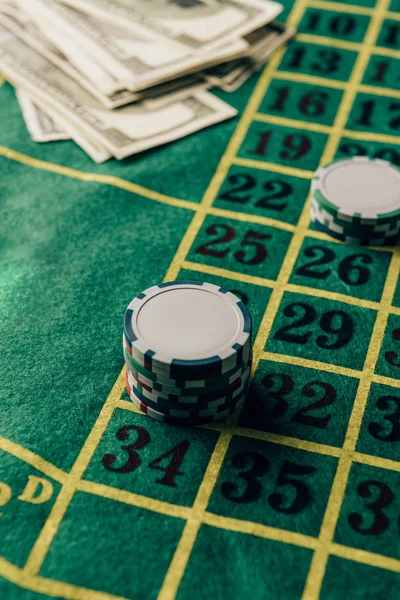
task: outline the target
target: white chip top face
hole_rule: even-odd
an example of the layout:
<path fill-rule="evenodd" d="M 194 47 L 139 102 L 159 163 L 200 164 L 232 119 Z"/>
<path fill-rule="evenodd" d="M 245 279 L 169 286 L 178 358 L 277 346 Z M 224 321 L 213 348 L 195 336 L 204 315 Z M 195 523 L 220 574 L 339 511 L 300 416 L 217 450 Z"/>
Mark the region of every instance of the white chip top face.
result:
<path fill-rule="evenodd" d="M 232 345 L 243 323 L 241 319 L 239 310 L 221 294 L 215 294 L 199 286 L 195 288 L 186 287 L 182 288 L 165 288 L 156 295 L 149 298 L 138 311 L 136 318 L 136 326 L 141 338 L 149 348 L 156 352 L 163 352 L 177 359 L 188 360 L 197 360 L 218 355 L 222 349 Z"/>
<path fill-rule="evenodd" d="M 389 213 L 400 210 L 400 172 L 386 163 L 375 161 L 356 162 L 355 160 L 336 163 L 326 168 L 321 177 L 320 190 L 326 198 L 346 214 L 360 213 L 365 218 L 373 218 L 380 214 Z"/>

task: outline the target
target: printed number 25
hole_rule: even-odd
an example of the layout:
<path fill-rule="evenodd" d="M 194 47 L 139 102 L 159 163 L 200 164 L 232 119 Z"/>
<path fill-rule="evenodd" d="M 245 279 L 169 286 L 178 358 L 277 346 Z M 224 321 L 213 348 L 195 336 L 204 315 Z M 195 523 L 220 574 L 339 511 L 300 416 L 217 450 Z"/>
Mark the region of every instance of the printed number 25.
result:
<path fill-rule="evenodd" d="M 206 233 L 210 236 L 218 236 L 217 238 L 203 244 L 197 248 L 196 253 L 221 259 L 225 258 L 231 251 L 229 244 L 238 237 L 236 232 L 232 227 L 222 224 L 215 225 L 211 225 L 206 229 Z M 241 246 L 247 248 L 244 250 L 239 250 L 234 253 L 235 260 L 242 264 L 254 266 L 260 264 L 267 258 L 268 254 L 266 247 L 262 242 L 271 238 L 270 234 L 249 230 L 246 233 L 241 241 Z M 252 252 L 246 252 L 250 246 Z M 221 245 L 226 245 L 222 249 Z M 218 250 L 215 246 L 219 246 Z"/>

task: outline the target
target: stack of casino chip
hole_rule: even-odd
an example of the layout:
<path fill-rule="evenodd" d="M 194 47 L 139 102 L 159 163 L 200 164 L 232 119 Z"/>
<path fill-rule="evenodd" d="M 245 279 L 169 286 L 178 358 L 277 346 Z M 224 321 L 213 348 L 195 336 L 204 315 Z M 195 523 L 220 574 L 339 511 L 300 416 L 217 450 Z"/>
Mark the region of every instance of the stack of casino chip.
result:
<path fill-rule="evenodd" d="M 387 161 L 360 156 L 346 160 L 336 161 L 317 170 L 312 182 L 311 216 L 317 228 L 340 240 L 354 244 L 375 246 L 394 245 L 398 242 L 400 231 L 400 169 Z"/>
<path fill-rule="evenodd" d="M 145 413 L 157 420 L 178 425 L 199 425 L 223 419 L 244 404 L 249 384 L 252 360 L 251 338 L 252 328 L 251 317 L 243 301 L 231 292 L 210 283 L 198 281 L 175 281 L 154 286 L 135 297 L 126 310 L 124 321 L 123 347 L 126 366 L 126 390 L 132 402 Z"/>

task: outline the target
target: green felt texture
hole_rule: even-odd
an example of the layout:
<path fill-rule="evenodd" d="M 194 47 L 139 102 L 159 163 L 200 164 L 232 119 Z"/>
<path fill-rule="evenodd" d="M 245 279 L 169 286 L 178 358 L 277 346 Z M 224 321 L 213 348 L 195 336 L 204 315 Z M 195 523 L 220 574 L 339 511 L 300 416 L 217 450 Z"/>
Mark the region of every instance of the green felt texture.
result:
<path fill-rule="evenodd" d="M 197 594 L 199 598 L 227 597 L 250 598 L 273 600 L 278 597 L 296 598 L 301 596 L 303 580 L 309 566 L 311 555 L 309 550 L 287 545 L 283 545 L 278 542 L 257 538 L 251 535 L 219 530 L 203 525 L 200 531 L 178 595 L 179 600 L 190 598 L 194 589 L 198 590 Z M 283 562 L 288 571 L 284 579 L 277 575 Z M 209 557 L 209 562 L 204 560 L 204 556 Z M 225 568 L 229 562 L 229 569 Z"/>
<path fill-rule="evenodd" d="M 112 187 L 82 182 L 24 167 L 17 163 L 1 158 L 2 172 L 7 174 L 0 181 L 0 194 L 2 205 L 2 245 L 1 268 L 3 299 L 2 303 L 1 336 L 3 348 L 0 433 L 27 447 L 34 447 L 39 454 L 62 468 L 69 469 L 94 423 L 102 404 L 100 398 L 107 396 L 123 364 L 121 349 L 121 315 L 133 296 L 162 279 L 191 217 L 190 212 L 145 201 L 139 197 Z M 144 242 L 149 226 L 155 234 Z M 44 422 L 52 426 L 38 436 Z M 142 260 L 144 248 L 147 261 Z"/>
<path fill-rule="evenodd" d="M 306 222 L 311 175 L 322 160 L 363 155 L 400 164 L 398 112 L 399 66 L 399 21 L 386 12 L 375 40 L 379 49 L 367 48 L 360 59 L 358 51 L 369 35 L 376 0 L 346 0 L 347 8 L 285 0 L 283 18 L 291 16 L 301 35 L 290 43 L 261 83 L 257 74 L 236 93 L 216 93 L 240 111 L 238 117 L 172 144 L 122 161 L 95 165 L 72 141 L 36 145 L 27 133 L 12 87 L 4 83 L 0 92 L 0 600 L 173 600 L 318 600 L 398 600 L 400 582 L 399 521 L 400 507 L 400 294 L 398 250 L 352 247 L 327 238 Z M 224 423 L 202 428 L 172 427 L 137 413 L 123 389 L 122 323 L 125 307 L 136 294 L 166 278 L 206 280 L 237 293 L 252 313 L 256 370 L 243 411 Z M 204 197 L 213 204 L 208 214 L 196 210 Z M 400 11 L 400 0 L 391 0 L 383 10 Z M 349 83 L 353 77 L 369 88 L 353 89 Z M 324 544 L 332 538 L 325 569 Z M 253 113 L 240 120 L 250 99 Z M 233 135 L 231 149 L 220 163 Z"/>
<path fill-rule="evenodd" d="M 329 558 L 325 580 L 321 592 L 321 600 L 333 600 L 339 597 L 351 598 L 355 600 L 374 600 L 377 598 L 384 598 L 388 600 L 397 600 L 400 581 L 399 573 L 387 573 L 383 576 L 381 569 L 361 564 L 355 564 L 354 562 L 334 556 Z M 368 581 L 368 586 L 360 585 L 364 581 Z"/>
<path fill-rule="evenodd" d="M 3 557 L 19 567 L 23 567 L 28 557 L 31 548 L 49 515 L 60 488 L 60 484 L 45 477 L 42 473 L 23 461 L 1 450 L 0 471 L 0 537 Z M 22 539 L 20 533 L 24 531 Z"/>
<path fill-rule="evenodd" d="M 16 600 L 50 600 L 55 597 L 49 595 L 34 591 L 18 586 L 14 585 L 9 581 L 3 578 L 0 578 L 0 593 L 2 598 L 12 598 Z"/>
<path fill-rule="evenodd" d="M 185 521 L 166 517 L 157 513 L 92 495 L 77 493 L 69 508 L 61 527 L 43 566 L 42 573 L 45 577 L 55 578 L 85 587 L 90 587 L 95 577 L 98 589 L 124 597 L 155 598 L 182 532 Z M 77 545 L 76 530 L 87 532 Z M 146 568 L 146 564 L 156 558 L 157 568 Z M 69 560 L 63 559 L 67 555 Z"/>

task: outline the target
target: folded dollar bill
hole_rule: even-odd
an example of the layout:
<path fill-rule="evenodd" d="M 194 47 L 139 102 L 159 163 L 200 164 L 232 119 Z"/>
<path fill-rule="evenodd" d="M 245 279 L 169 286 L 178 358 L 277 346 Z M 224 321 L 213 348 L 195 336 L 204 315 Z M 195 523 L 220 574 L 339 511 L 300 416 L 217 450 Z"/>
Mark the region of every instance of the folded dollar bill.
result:
<path fill-rule="evenodd" d="M 124 107 L 114 111 L 107 109 L 56 66 L 27 46 L 18 38 L 0 26 L 0 70 L 8 80 L 61 115 L 67 121 L 90 137 L 96 140 L 116 158 L 120 159 L 185 136 L 198 130 L 236 115 L 236 110 L 206 91 L 195 89 L 183 99 L 174 99 L 174 93 L 170 95 L 169 102 L 155 108 L 141 102 Z"/>
<path fill-rule="evenodd" d="M 236 110 L 212 94 L 209 89 L 217 87 L 227 92 L 235 91 L 267 62 L 273 53 L 294 35 L 294 29 L 275 20 L 283 8 L 280 3 L 269 0 L 0 0 L 0 71 L 9 82 L 17 88 L 17 96 L 27 128 L 34 141 L 42 142 L 72 139 L 98 163 L 113 157 L 120 159 L 183 137 L 236 115 Z"/>

